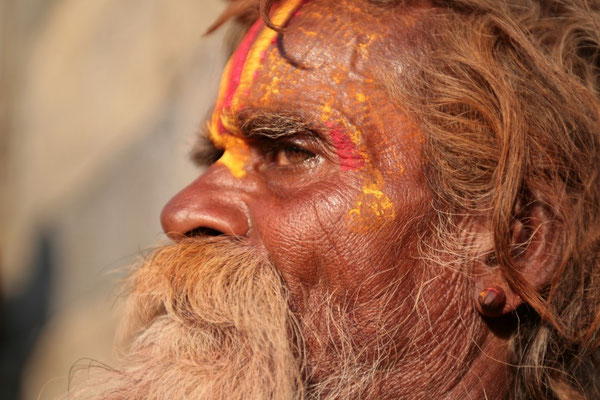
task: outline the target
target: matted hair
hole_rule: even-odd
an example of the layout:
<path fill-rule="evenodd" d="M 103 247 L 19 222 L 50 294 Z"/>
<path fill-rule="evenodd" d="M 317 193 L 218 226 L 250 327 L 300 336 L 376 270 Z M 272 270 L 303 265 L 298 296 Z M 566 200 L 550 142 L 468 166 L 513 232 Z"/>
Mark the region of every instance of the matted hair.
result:
<path fill-rule="evenodd" d="M 407 62 L 411 79 L 390 74 L 386 83 L 392 96 L 421 130 L 425 138 L 426 173 L 441 224 L 450 223 L 456 215 L 486 215 L 492 222 L 495 260 L 510 285 L 528 305 L 521 310 L 518 330 L 511 339 L 510 354 L 514 384 L 509 397 L 516 400 L 533 399 L 588 400 L 600 398 L 600 200 L 600 101 L 599 97 L 600 27 L 600 0 L 432 0 L 434 22 L 418 57 Z M 551 282 L 540 294 L 523 279 L 511 256 L 513 223 L 517 218 L 517 204 L 541 204 L 551 213 L 558 232 L 558 266 Z M 268 11 L 275 0 L 235 0 L 214 27 L 233 16 L 249 23 L 260 16 L 268 22 Z M 424 2 L 405 0 L 357 0 L 387 9 Z"/>

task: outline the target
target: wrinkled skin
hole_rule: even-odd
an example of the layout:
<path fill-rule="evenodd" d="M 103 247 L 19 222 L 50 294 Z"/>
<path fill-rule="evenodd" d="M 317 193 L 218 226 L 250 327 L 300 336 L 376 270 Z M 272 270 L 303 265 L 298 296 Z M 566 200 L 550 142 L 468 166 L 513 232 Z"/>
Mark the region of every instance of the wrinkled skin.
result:
<path fill-rule="evenodd" d="M 397 375 L 375 384 L 374 398 L 467 398 L 467 393 L 476 398 L 500 398 L 505 383 L 500 369 L 485 364 L 474 347 L 498 349 L 498 339 L 486 334 L 471 306 L 472 296 L 463 277 L 453 271 L 430 268 L 419 258 L 418 241 L 427 236 L 431 220 L 431 197 L 423 173 L 422 134 L 404 118 L 401 106 L 392 102 L 383 88 L 385 68 L 403 69 L 401 53 L 411 50 L 421 28 L 420 16 L 427 11 L 418 9 L 405 16 L 381 12 L 370 14 L 356 5 L 325 1 L 306 2 L 291 18 L 282 41 L 287 60 L 271 40 L 258 54 L 258 65 L 249 65 L 242 48 L 236 53 L 251 78 L 239 88 L 231 72 L 224 75 L 223 90 L 237 90 L 231 101 L 218 101 L 211 125 L 211 140 L 225 151 L 222 157 L 168 203 L 162 213 L 163 228 L 174 240 L 203 228 L 208 232 L 239 236 L 249 241 L 258 252 L 266 252 L 279 270 L 291 294 L 292 308 L 300 319 L 318 311 L 325 298 L 332 296 L 332 301 L 346 311 L 352 322 L 350 329 L 357 348 L 363 350 L 366 363 L 375 356 L 374 338 L 384 330 L 391 334 L 385 365 L 397 369 Z M 317 135 L 303 133 L 274 139 L 237 132 L 239 124 L 263 114 L 280 115 L 301 121 Z M 334 357 L 328 344 L 321 340 L 327 337 L 327 326 L 317 324 L 306 335 L 310 366 L 316 379 L 326 376 Z M 502 359 L 502 354 L 488 350 L 489 354 Z"/>

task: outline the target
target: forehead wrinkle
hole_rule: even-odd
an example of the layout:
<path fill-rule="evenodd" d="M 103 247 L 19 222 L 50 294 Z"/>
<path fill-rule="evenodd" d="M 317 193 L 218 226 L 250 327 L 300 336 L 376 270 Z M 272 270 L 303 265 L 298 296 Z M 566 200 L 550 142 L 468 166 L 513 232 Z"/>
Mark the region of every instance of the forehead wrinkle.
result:
<path fill-rule="evenodd" d="M 335 54 L 336 63 L 343 65 L 347 65 L 351 57 L 347 48 L 349 29 L 348 24 L 342 19 L 335 15 L 327 14 L 316 20 L 310 17 L 304 18 L 300 17 L 293 20 L 288 29 L 281 39 L 282 45 L 289 57 L 300 62 L 309 69 L 319 69 L 331 63 L 331 55 Z"/>
<path fill-rule="evenodd" d="M 355 65 L 359 59 L 367 59 L 369 53 L 368 49 L 377 42 L 384 42 L 392 29 L 389 16 L 382 21 L 381 12 L 371 14 L 356 6 L 354 1 L 345 1 L 318 2 L 312 2 L 303 7 L 302 15 L 291 20 L 283 37 L 285 49 L 292 59 L 297 60 L 310 68 L 319 68 L 329 63 L 331 60 L 328 54 L 335 54 L 336 61 L 347 66 Z"/>
<path fill-rule="evenodd" d="M 399 6 L 391 8 L 388 12 L 382 13 L 379 7 L 370 6 L 354 1 L 335 0 L 323 2 L 309 2 L 303 8 L 302 15 L 292 19 L 284 35 L 286 52 L 294 59 L 313 69 L 321 68 L 330 64 L 333 58 L 339 64 L 344 65 L 346 70 L 352 70 L 374 78 L 381 76 L 381 70 L 390 71 L 403 66 L 402 54 L 407 51 L 418 51 L 429 36 L 428 21 L 430 21 L 432 8 L 425 2 L 411 6 Z"/>

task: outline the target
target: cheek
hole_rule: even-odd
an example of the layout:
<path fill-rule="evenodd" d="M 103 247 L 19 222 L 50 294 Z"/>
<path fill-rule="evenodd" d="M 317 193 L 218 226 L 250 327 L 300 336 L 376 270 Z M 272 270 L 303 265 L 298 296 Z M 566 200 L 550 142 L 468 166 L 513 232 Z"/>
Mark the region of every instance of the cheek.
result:
<path fill-rule="evenodd" d="M 253 219 L 264 246 L 289 285 L 312 287 L 321 282 L 332 284 L 340 279 L 348 269 L 348 250 L 353 247 L 351 233 L 347 230 L 345 222 L 345 213 L 352 201 L 352 197 L 347 195 L 346 183 L 334 179 L 308 186 L 283 199 L 272 196 L 268 198 L 263 197 L 249 207 L 254 212 Z"/>
<path fill-rule="evenodd" d="M 376 292 L 397 278 L 398 271 L 394 266 L 407 258 L 403 251 L 408 249 L 397 236 L 393 225 L 381 229 L 358 233 L 348 227 L 348 210 L 354 206 L 356 191 L 360 177 L 341 177 L 342 184 L 331 181 L 307 188 L 292 199 L 278 200 L 262 198 L 254 205 L 250 205 L 254 212 L 253 219 L 264 246 L 283 277 L 292 294 L 296 307 L 302 309 L 308 298 L 317 293 L 336 293 L 343 296 L 360 297 L 365 293 Z"/>
<path fill-rule="evenodd" d="M 379 333 L 383 324 L 391 323 L 390 332 L 402 323 L 407 325 L 406 331 L 419 321 L 414 315 L 414 299 L 419 297 L 417 292 L 424 278 L 424 270 L 417 261 L 417 223 L 410 226 L 389 224 L 376 231 L 358 233 L 348 228 L 347 211 L 355 202 L 355 188 L 360 182 L 358 178 L 351 184 L 347 181 L 352 190 L 345 186 L 337 186 L 332 182 L 316 187 L 306 188 L 304 196 L 277 202 L 265 198 L 261 204 L 270 203 L 270 207 L 255 211 L 256 222 L 262 242 L 282 276 L 290 292 L 292 309 L 301 317 L 318 313 L 325 299 L 331 299 L 334 305 L 348 313 L 352 321 L 351 336 L 359 343 L 364 339 L 366 344 Z M 398 218 L 410 219 L 409 214 L 419 213 L 408 208 Z M 402 349 L 407 346 L 406 340 L 400 337 L 393 340 Z M 327 331 L 327 326 L 317 327 L 317 331 L 325 335 Z"/>
<path fill-rule="evenodd" d="M 347 212 L 346 217 L 347 223 L 350 229 L 359 234 L 363 234 L 379 230 L 393 222 L 396 217 L 395 205 L 390 198 L 384 193 L 385 185 L 381 173 L 375 171 L 371 176 L 365 179 L 360 192 L 356 197 L 352 208 Z"/>

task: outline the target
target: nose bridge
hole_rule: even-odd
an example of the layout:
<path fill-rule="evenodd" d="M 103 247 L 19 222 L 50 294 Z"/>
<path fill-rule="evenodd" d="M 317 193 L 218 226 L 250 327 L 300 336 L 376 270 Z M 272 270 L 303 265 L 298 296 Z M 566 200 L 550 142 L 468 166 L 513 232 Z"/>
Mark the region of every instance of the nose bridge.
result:
<path fill-rule="evenodd" d="M 171 199 L 165 206 L 161 214 L 161 223 L 164 231 L 170 238 L 177 240 L 200 233 L 219 234 L 234 236 L 246 236 L 250 227 L 250 218 L 246 200 L 250 192 L 256 188 L 255 184 L 250 176 L 239 178 L 234 177 L 226 167 L 217 163 L 212 166 L 203 174 Z"/>

